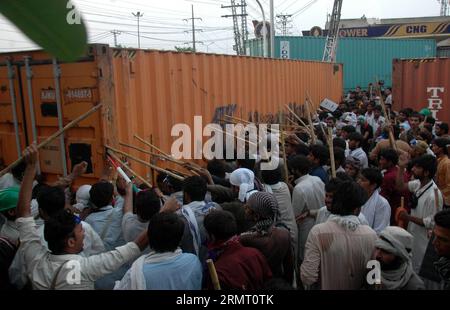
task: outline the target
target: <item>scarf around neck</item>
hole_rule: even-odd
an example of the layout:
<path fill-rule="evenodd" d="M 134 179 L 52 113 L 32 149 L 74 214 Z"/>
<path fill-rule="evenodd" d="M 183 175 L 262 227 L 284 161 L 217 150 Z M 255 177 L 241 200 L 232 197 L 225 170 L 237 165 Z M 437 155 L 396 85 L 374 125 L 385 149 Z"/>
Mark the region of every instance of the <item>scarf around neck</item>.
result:
<path fill-rule="evenodd" d="M 143 255 L 133 263 L 130 269 L 131 286 L 131 290 L 146 290 L 146 281 L 143 270 L 144 264 L 154 264 L 173 259 L 182 254 L 182 250 L 178 247 L 174 252 L 170 252 L 158 253 L 152 250 L 149 254 Z"/>
<path fill-rule="evenodd" d="M 358 217 L 353 215 L 343 216 L 336 215 L 332 213 L 328 219 L 328 221 L 332 221 L 337 223 L 338 224 L 342 227 L 349 230 L 354 231 L 358 228 L 361 223 Z"/>

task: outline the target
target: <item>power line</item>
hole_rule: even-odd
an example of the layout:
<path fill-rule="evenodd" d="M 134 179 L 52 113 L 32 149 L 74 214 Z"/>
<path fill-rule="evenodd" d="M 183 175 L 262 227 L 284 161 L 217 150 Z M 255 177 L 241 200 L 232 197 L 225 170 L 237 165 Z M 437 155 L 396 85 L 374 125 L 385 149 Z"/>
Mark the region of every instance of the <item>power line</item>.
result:
<path fill-rule="evenodd" d="M 293 17 L 305 11 L 310 7 L 316 2 L 319 0 L 313 0 L 309 2 L 304 6 L 292 14 L 292 18 Z"/>

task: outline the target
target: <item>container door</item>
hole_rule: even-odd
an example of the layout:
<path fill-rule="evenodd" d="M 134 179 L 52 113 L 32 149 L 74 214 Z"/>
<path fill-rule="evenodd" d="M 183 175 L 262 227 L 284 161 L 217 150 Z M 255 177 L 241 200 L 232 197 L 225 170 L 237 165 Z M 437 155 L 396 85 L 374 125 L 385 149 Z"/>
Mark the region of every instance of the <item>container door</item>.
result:
<path fill-rule="evenodd" d="M 97 69 L 94 62 L 85 62 L 62 64 L 39 64 L 35 65 L 31 64 L 21 67 L 21 73 L 25 83 L 24 92 L 27 122 L 27 130 L 31 142 L 36 136 L 39 143 L 46 138 L 66 125 L 71 121 L 92 108 L 99 100 L 97 85 Z M 102 152 L 100 123 L 100 114 L 98 111 L 64 134 L 62 142 L 59 138 L 40 150 L 40 170 L 46 177 L 47 181 L 54 181 L 59 177 L 71 172 L 74 165 L 82 161 L 88 162 L 88 169 L 85 178 L 98 178 L 102 170 Z M 91 183 L 92 180 L 83 180 Z"/>
<path fill-rule="evenodd" d="M 21 101 L 20 83 L 18 74 L 17 67 L 12 65 L 0 66 L 0 167 L 5 166 L 16 160 L 21 153 L 22 149 L 26 146 L 26 139 L 24 130 L 22 102 Z"/>

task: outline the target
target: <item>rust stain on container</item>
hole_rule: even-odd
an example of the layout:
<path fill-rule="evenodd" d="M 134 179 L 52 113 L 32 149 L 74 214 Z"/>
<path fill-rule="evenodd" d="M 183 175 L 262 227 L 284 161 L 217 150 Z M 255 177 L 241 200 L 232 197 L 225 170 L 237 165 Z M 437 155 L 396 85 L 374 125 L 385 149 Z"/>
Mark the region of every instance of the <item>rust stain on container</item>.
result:
<path fill-rule="evenodd" d="M 434 118 L 439 122 L 443 122 L 450 123 L 450 58 L 432 58 L 428 59 L 394 60 L 393 65 L 393 109 L 398 110 L 404 108 L 411 108 L 417 111 L 427 107 L 432 113 Z"/>
<path fill-rule="evenodd" d="M 276 119 L 280 110 L 285 111 L 285 104 L 300 107 L 305 101 L 305 92 L 309 93 L 316 107 L 325 97 L 338 102 L 341 98 L 342 80 L 342 66 L 318 62 L 294 61 L 197 53 L 199 54 L 127 49 L 113 49 L 103 45 L 91 45 L 89 57 L 79 63 L 61 63 L 61 95 L 64 125 L 99 102 L 104 103 L 101 111 L 67 132 L 65 136 L 65 145 L 69 170 L 77 161 L 89 159 L 91 169 L 83 181 L 93 181 L 101 175 L 104 163 L 104 143 L 119 147 L 119 141 L 144 147 L 132 137 L 136 134 L 148 140 L 153 134 L 153 143 L 169 154 L 172 143 L 177 137 L 170 136 L 174 124 L 185 123 L 193 130 L 194 116 L 203 116 L 203 127 L 209 123 L 220 122 L 227 114 L 262 123 Z M 0 140 L 0 156 L 6 165 L 17 158 L 14 136 L 11 123 L 11 102 L 5 60 L 7 56 L 17 63 L 22 85 L 16 75 L 15 87 L 19 116 L 25 111 L 25 121 L 19 119 L 22 143 L 31 142 L 32 133 L 25 70 L 22 62 L 24 56 L 30 56 L 33 73 L 32 85 L 35 116 L 39 141 L 56 131 L 58 122 L 52 92 L 55 88 L 51 58 L 41 51 L 0 54 L 0 86 L 5 88 L 3 94 L 0 90 Z M 41 159 L 42 171 L 52 180 L 62 173 L 60 163 L 55 162 L 58 158 L 53 154 Z M 133 164 L 133 169 L 145 177 L 148 173 L 148 168 Z M 147 156 L 136 151 L 122 148 L 127 152 L 144 160 L 149 160 Z M 23 131 L 28 133 L 29 141 L 25 141 Z"/>

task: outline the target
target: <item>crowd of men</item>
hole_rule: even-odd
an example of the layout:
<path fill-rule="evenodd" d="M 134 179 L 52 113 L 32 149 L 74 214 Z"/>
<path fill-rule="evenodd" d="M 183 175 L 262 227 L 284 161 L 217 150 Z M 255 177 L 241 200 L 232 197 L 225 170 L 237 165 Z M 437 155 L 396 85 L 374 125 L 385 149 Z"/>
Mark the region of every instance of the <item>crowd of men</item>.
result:
<path fill-rule="evenodd" d="M 380 98 L 359 88 L 347 95 L 334 112 L 318 110 L 312 118 L 314 135 L 299 124 L 286 138 L 279 166 L 273 170 L 260 170 L 261 162 L 250 154 L 244 159 L 214 159 L 206 162 L 206 168 L 195 168 L 195 174 L 180 180 L 169 174 L 159 173 L 155 187 L 149 188 L 135 179 L 130 184 L 120 177 L 112 179 L 107 173 L 94 185 L 84 185 L 73 191 L 73 181 L 87 171 L 85 162 L 76 165 L 69 176 L 52 183 L 37 181 L 38 151 L 34 143 L 24 151 L 24 162 L 0 179 L 0 289 L 59 289 L 186 290 L 215 289 L 206 261 L 213 260 L 221 289 L 345 289 L 350 290 L 369 289 L 403 290 L 450 289 L 450 169 L 448 123 L 436 122 L 427 108 L 419 112 L 406 109 L 396 112 L 389 90 Z M 370 261 L 379 261 L 381 279 L 371 279 Z M 331 128 L 335 168 L 335 178 L 331 168 L 328 128 Z M 384 112 L 380 99 L 385 99 L 387 116 Z"/>

